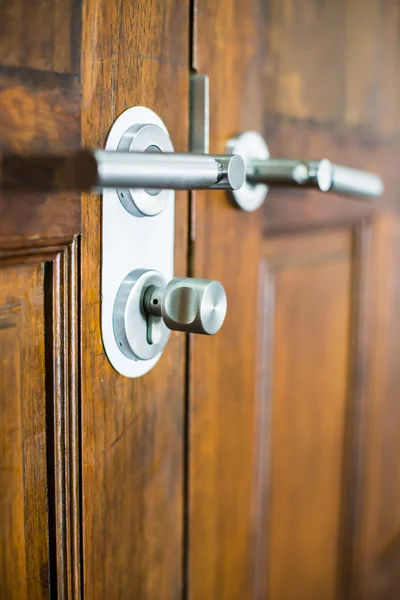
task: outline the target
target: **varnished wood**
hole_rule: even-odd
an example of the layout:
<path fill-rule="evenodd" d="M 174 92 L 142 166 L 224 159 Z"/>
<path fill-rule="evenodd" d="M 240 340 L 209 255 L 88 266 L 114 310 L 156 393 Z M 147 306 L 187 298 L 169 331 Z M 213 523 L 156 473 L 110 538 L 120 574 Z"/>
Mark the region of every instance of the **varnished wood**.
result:
<path fill-rule="evenodd" d="M 70 73 L 73 67 L 73 53 L 75 40 L 73 36 L 78 32 L 75 23 L 79 21 L 79 14 L 76 14 L 80 4 L 74 0 L 42 0 L 38 2 L 31 2 L 27 0 L 17 0 L 11 3 L 2 0 L 0 4 L 1 41 L 0 46 L 0 63 L 5 65 L 65 73 Z"/>
<path fill-rule="evenodd" d="M 256 592 L 264 565 L 257 558 L 254 544 L 259 525 L 254 516 L 258 491 L 256 482 L 259 475 L 259 468 L 255 461 L 254 442 L 256 434 L 256 357 L 258 269 L 261 238 L 260 217 L 258 213 L 245 213 L 234 209 L 225 194 L 218 192 L 195 192 L 193 200 L 192 276 L 218 279 L 225 287 L 228 299 L 228 312 L 223 328 L 213 337 L 194 336 L 191 342 L 190 360 L 189 473 L 189 521 L 188 586 L 190 599 L 244 600 L 257 597 Z M 210 77 L 210 146 L 212 152 L 224 153 L 226 141 L 234 134 L 248 129 L 263 130 L 264 99 L 261 76 L 265 35 L 265 24 L 262 4 L 257 2 L 213 2 L 209 0 L 201 0 L 196 3 L 194 15 L 195 21 L 194 57 L 196 70 Z"/>
<path fill-rule="evenodd" d="M 367 273 L 362 290 L 365 305 L 363 331 L 364 344 L 362 348 L 363 368 L 358 377 L 363 410 L 359 420 L 360 430 L 358 440 L 358 499 L 355 517 L 356 532 L 355 543 L 354 585 L 353 590 L 354 597 L 388 599 L 397 598 L 400 589 L 399 566 L 399 518 L 397 509 L 400 491 L 398 476 L 399 467 L 398 438 L 396 425 L 399 409 L 398 396 L 399 376 L 396 361 L 399 339 L 396 315 L 399 292 L 398 270 L 400 231 L 398 218 L 392 215 L 384 215 L 375 221 L 370 233 L 370 240 L 366 253 L 370 267 Z"/>
<path fill-rule="evenodd" d="M 0 423 L 6 445 L 2 457 L 0 491 L 0 513 L 5 521 L 1 523 L 0 574 L 0 598 L 80 598 L 81 584 L 80 500 L 79 340 L 79 244 L 77 237 L 81 229 L 81 201 L 78 193 L 57 194 L 7 191 L 2 187 L 0 198 L 0 267 L 1 325 L 0 380 L 2 413 Z M 80 50 L 80 8 L 76 2 L 18 2 L 0 6 L 2 34 L 0 44 L 0 153 L 63 153 L 80 148 L 80 86 L 76 58 Z"/>
<path fill-rule="evenodd" d="M 2 487 L 5 491 L 2 496 L 1 503 L 2 522 L 1 527 L 2 535 L 1 554 L 4 562 L 8 561 L 3 570 L 2 596 L 12 598 L 27 598 L 27 587 L 26 578 L 20 575 L 26 572 L 26 554 L 24 520 L 22 429 L 21 391 L 19 379 L 20 363 L 19 358 L 18 337 L 15 330 L 20 327 L 19 321 L 21 304 L 15 303 L 2 306 L 0 310 L 0 335 L 2 351 L 6 351 L 11 357 L 7 364 L 2 364 L 0 382 L 1 411 L 0 422 L 2 446 L 0 454 L 1 458 Z M 13 389 L 14 393 L 10 395 L 9 388 Z"/>
<path fill-rule="evenodd" d="M 161 360 L 151 372 L 136 381 L 125 378 L 114 371 L 105 354 L 100 331 L 100 253 L 101 221 L 99 200 L 93 195 L 84 197 L 82 253 L 82 302 L 85 308 L 82 317 L 82 424 L 84 590 L 86 598 L 142 598 L 177 599 L 181 597 L 183 581 L 183 492 L 185 373 L 185 336 L 174 332 Z M 138 104 L 153 109 L 165 122 L 176 150 L 186 151 L 188 142 L 189 24 L 190 13 L 186 4 L 176 0 L 113 3 L 106 0 L 89 0 L 84 6 L 82 75 L 83 79 L 83 145 L 102 146 L 112 122 L 122 111 Z M 187 193 L 176 194 L 175 245 L 175 274 L 186 274 L 187 222 Z"/>
<path fill-rule="evenodd" d="M 267 82 L 264 99 L 264 105 L 267 113 L 305 120 L 333 123 L 342 129 L 356 127 L 392 134 L 399 131 L 400 120 L 399 103 L 400 81 L 397 63 L 400 46 L 398 31 L 400 12 L 397 0 L 370 0 L 364 3 L 357 0 L 343 0 L 320 2 L 304 0 L 300 3 L 293 0 L 269 0 L 266 6 L 268 18 L 265 22 L 268 51 L 265 61 Z"/>
<path fill-rule="evenodd" d="M 78 371 L 77 320 L 78 316 L 77 293 L 77 251 L 75 242 L 68 250 L 58 251 L 55 261 L 45 268 L 40 262 L 40 251 L 30 266 L 23 266 L 26 261 L 22 255 L 12 268 L 0 260 L 0 276 L 2 348 L 0 361 L 2 410 L 0 421 L 3 431 L 2 438 L 6 443 L 2 456 L 1 472 L 3 479 L 0 483 L 2 514 L 6 520 L 0 527 L 2 532 L 0 598 L 48 598 L 49 589 L 63 597 L 80 598 L 80 541 L 78 392 L 77 383 Z"/>
<path fill-rule="evenodd" d="M 270 190 L 262 210 L 264 214 L 264 235 L 283 231 L 313 229 L 330 226 L 337 226 L 344 223 L 356 223 L 380 210 L 398 209 L 399 203 L 397 191 L 399 184 L 399 171 L 394 158 L 399 151 L 399 142 L 396 138 L 377 133 L 373 135 L 350 128 L 329 126 L 308 121 L 272 117 L 267 113 L 264 119 L 264 134 L 273 157 L 310 159 L 329 158 L 332 162 L 378 173 L 383 179 L 386 188 L 383 196 L 373 201 L 364 198 L 358 199 L 331 194 L 322 194 L 315 190 L 278 189 Z"/>
<path fill-rule="evenodd" d="M 270 440 L 268 451 L 263 456 L 265 469 L 271 460 L 269 507 L 268 567 L 265 571 L 267 595 L 278 599 L 292 597 L 299 589 L 302 597 L 337 598 L 338 594 L 339 561 L 342 553 L 341 544 L 342 476 L 348 393 L 348 375 L 351 313 L 352 237 L 349 231 L 269 239 L 264 246 L 264 255 L 269 267 L 268 272 L 274 279 L 274 307 L 273 364 L 270 368 L 272 384 L 270 431 L 264 433 Z"/>
<path fill-rule="evenodd" d="M 388 370 L 390 348 L 396 356 L 394 327 L 397 280 L 396 269 L 397 217 L 380 219 L 382 210 L 398 210 L 398 122 L 397 98 L 398 3 L 321 2 L 254 2 L 243 6 L 226 1 L 217 5 L 200 0 L 194 6 L 193 67 L 211 77 L 211 150 L 222 152 L 227 137 L 247 129 L 264 130 L 273 157 L 321 158 L 381 173 L 387 187 L 383 198 L 374 203 L 305 191 L 270 191 L 260 216 L 234 212 L 220 195 L 195 193 L 193 203 L 192 275 L 220 278 L 227 290 L 229 308 L 224 328 L 212 341 L 193 338 L 190 348 L 190 383 L 188 521 L 188 586 L 190 598 L 395 598 L 398 591 L 397 453 L 395 437 L 383 415 L 396 415 L 395 370 Z"/>
<path fill-rule="evenodd" d="M 2 453 L 0 475 L 1 533 L 1 575 L 0 598 L 47 598 L 49 589 L 49 565 L 48 542 L 46 439 L 46 403 L 44 361 L 44 316 L 41 304 L 43 300 L 43 270 L 37 265 L 14 271 L 10 269 L 0 270 L 1 376 L 1 425 Z M 24 375 L 24 367 L 29 364 L 29 376 Z"/>
<path fill-rule="evenodd" d="M 51 477 L 52 505 L 52 521 L 53 527 L 50 532 L 55 564 L 53 566 L 53 584 L 57 583 L 57 592 L 61 598 L 81 598 L 81 518 L 80 477 L 80 396 L 79 324 L 80 316 L 78 295 L 79 283 L 79 245 L 76 239 L 75 242 L 58 253 L 54 260 L 46 265 L 46 297 L 44 307 L 46 318 L 46 355 L 47 393 L 49 400 L 47 417 L 52 439 L 48 445 L 48 459 L 54 470 Z"/>
<path fill-rule="evenodd" d="M 264 132 L 273 157 L 315 159 L 325 157 L 341 164 L 375 171 L 383 177 L 386 189 L 383 198 L 373 204 L 337 197 L 330 201 L 317 192 L 275 191 L 267 199 L 264 209 L 266 232 L 286 229 L 318 227 L 357 220 L 377 207 L 398 206 L 398 168 L 393 158 L 398 152 L 400 115 L 397 101 L 400 89 L 400 81 L 397 65 L 399 46 L 398 26 L 400 15 L 398 2 L 390 0 L 383 3 L 373 0 L 365 4 L 357 0 L 316 3 L 311 0 L 301 2 L 271 0 L 268 4 L 266 68 Z"/>
<path fill-rule="evenodd" d="M 397 0 L 319 2 L 287 0 L 225 0 L 110 2 L 103 0 L 0 1 L 0 153 L 64 153 L 86 146 L 102 146 L 113 120 L 128 107 L 140 104 L 154 109 L 165 121 L 177 151 L 188 151 L 188 86 L 190 69 L 211 76 L 211 151 L 223 153 L 229 136 L 251 128 L 265 133 L 273 157 L 327 158 L 382 174 L 387 189 L 383 198 L 374 203 L 305 191 L 271 191 L 262 210 L 250 215 L 233 209 L 223 192 L 196 192 L 191 197 L 190 232 L 187 193 L 177 193 L 175 274 L 219 279 L 228 291 L 228 315 L 222 331 L 212 338 L 191 336 L 188 349 L 183 335 L 175 333 L 155 370 L 135 382 L 122 377 L 111 368 L 102 346 L 100 326 L 101 200 L 94 194 L 84 196 L 82 227 L 80 194 L 2 190 L 0 198 L 0 493 L 0 598 L 120 598 L 261 599 L 394 600 L 399 596 L 398 371 L 399 240 L 398 197 L 399 108 L 398 29 L 400 10 Z"/>
<path fill-rule="evenodd" d="M 2 71 L 0 66 L 0 124 L 1 128 L 0 153 L 37 153 L 41 152 L 54 153 L 66 152 L 80 148 L 80 87 L 78 82 L 65 77 L 56 77 L 32 73 L 27 75 L 16 70 L 12 73 Z M 72 238 L 80 229 L 81 212 L 80 205 L 80 195 L 76 192 L 56 195 L 43 193 L 10 191 L 0 190 L 0 245 L 27 246 L 37 244 L 42 238 L 50 240 L 43 245 L 49 244 L 51 239 L 57 238 L 64 243 Z"/>

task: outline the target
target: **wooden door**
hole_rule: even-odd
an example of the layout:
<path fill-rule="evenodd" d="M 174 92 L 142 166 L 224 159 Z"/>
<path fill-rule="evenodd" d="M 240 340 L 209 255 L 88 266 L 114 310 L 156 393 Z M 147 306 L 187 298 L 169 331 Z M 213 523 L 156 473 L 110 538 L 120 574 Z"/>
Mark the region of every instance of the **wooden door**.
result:
<path fill-rule="evenodd" d="M 364 598 L 397 599 L 400 595 L 399 544 L 399 371 L 397 365 L 400 338 L 396 315 L 399 290 L 399 221 L 396 213 L 398 180 L 399 82 L 398 68 L 400 3 L 352 0 L 329 2 L 285 0 L 221 2 L 197 0 L 194 13 L 192 67 L 210 76 L 211 149 L 222 153 L 226 139 L 248 129 L 264 132 L 272 157 L 312 159 L 328 157 L 337 163 L 376 171 L 384 177 L 387 193 L 376 203 L 294 190 L 271 190 L 261 211 L 249 214 L 234 210 L 215 192 L 195 193 L 192 209 L 196 226 L 192 248 L 191 274 L 219 279 L 226 287 L 229 303 L 225 327 L 212 341 L 194 336 L 190 346 L 188 530 L 188 587 L 190 599 L 238 599 L 298 600 Z"/>
<path fill-rule="evenodd" d="M 228 315 L 222 331 L 212 338 L 174 333 L 155 370 L 135 381 L 120 376 L 109 364 L 102 345 L 100 326 L 100 198 L 94 194 L 2 190 L 0 197 L 0 598 L 34 598 L 280 600 L 397 599 L 400 595 L 399 558 L 399 389 L 397 304 L 399 296 L 400 227 L 397 212 L 399 0 L 300 0 L 149 0 L 38 0 L 0 1 L 0 152 L 60 154 L 86 146 L 102 147 L 112 122 L 128 106 L 143 105 L 155 110 L 166 123 L 177 151 L 188 151 L 190 72 L 210 75 L 211 152 L 224 153 L 226 139 L 250 128 L 265 134 L 273 157 L 321 158 L 378 172 L 385 179 L 386 193 L 376 204 L 310 192 L 271 190 L 262 209 L 252 214 L 234 209 L 223 192 L 176 193 L 175 273 L 221 280 L 228 294 Z M 35 174 L 34 181 L 44 184 L 48 172 Z"/>
<path fill-rule="evenodd" d="M 80 449 L 79 416 L 79 264 L 81 220 L 81 204 L 79 193 L 49 193 L 6 189 L 2 186 L 0 197 L 0 599 L 46 598 L 59 592 L 61 597 L 79 597 L 80 581 L 80 495 L 79 455 Z M 0 2 L 0 148 L 2 156 L 11 153 L 54 153 L 80 148 L 80 112 L 79 45 L 76 49 L 72 41 L 80 36 L 80 11 L 68 3 L 33 3 L 21 1 L 12 3 Z"/>
<path fill-rule="evenodd" d="M 185 366 L 186 336 L 173 333 L 158 370 L 139 380 L 126 379 L 113 370 L 105 355 L 100 330 L 100 198 L 94 194 L 51 194 L 3 191 L 0 202 L 0 444 L 0 599 L 47 598 L 72 598 L 179 598 L 182 590 L 184 483 Z M 2 153 L 62 153 L 86 146 L 103 147 L 108 130 L 119 113 L 130 106 L 145 105 L 162 115 L 178 150 L 187 151 L 190 10 L 179 1 L 110 2 L 106 0 L 20 0 L 0 3 L 0 141 Z M 186 192 L 177 193 L 175 240 L 175 272 L 186 275 L 188 206 Z"/>

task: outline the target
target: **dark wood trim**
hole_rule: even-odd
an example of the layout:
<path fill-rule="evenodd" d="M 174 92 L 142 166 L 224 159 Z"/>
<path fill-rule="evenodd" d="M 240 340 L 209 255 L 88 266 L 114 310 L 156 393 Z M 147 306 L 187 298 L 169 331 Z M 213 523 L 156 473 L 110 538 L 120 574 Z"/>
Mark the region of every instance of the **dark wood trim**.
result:
<path fill-rule="evenodd" d="M 268 562 L 269 528 L 270 485 L 271 467 L 271 424 L 272 410 L 274 321 L 275 298 L 275 273 L 270 267 L 266 258 L 262 257 L 260 261 L 259 270 L 258 313 L 257 317 L 259 325 L 257 332 L 256 394 L 255 427 L 256 438 L 255 442 L 256 454 L 254 476 L 254 526 L 253 531 L 254 541 L 253 545 L 254 553 L 253 557 L 254 599 L 265 598 L 269 595 L 267 590 L 269 574 L 267 568 Z"/>
<path fill-rule="evenodd" d="M 51 240 L 41 240 L 42 244 L 35 247 L 21 247 L 13 249 L 0 249 L 0 268 L 19 265 L 53 261 L 59 253 L 65 251 L 65 241 L 59 244 L 51 243 Z M 46 244 L 50 241 L 49 245 Z"/>
<path fill-rule="evenodd" d="M 352 285 L 351 328 L 349 337 L 350 349 L 349 377 L 347 411 L 345 419 L 345 430 L 343 460 L 343 466 L 341 532 L 339 551 L 338 598 L 359 598 L 360 565 L 362 561 L 360 544 L 361 530 L 360 516 L 363 497 L 362 483 L 364 479 L 362 449 L 365 442 L 364 427 L 366 408 L 366 397 L 367 389 L 371 382 L 368 376 L 368 351 L 371 341 L 371 280 L 370 273 L 372 254 L 372 220 L 362 221 L 354 230 L 353 245 L 353 270 Z"/>
<path fill-rule="evenodd" d="M 7 78 L 7 86 L 13 81 L 23 84 L 26 87 L 36 88 L 41 91 L 44 90 L 58 88 L 62 90 L 69 90 L 73 85 L 75 81 L 79 81 L 79 73 L 62 73 L 54 71 L 34 68 L 30 67 L 14 66 L 4 65 L 0 64 L 0 77 L 3 76 Z M 5 86 L 0 80 L 0 90 Z"/>
<path fill-rule="evenodd" d="M 5 305 L 0 305 L 0 329 L 7 329 L 13 327 L 17 325 L 20 314 L 21 308 L 21 304 L 18 302 L 12 303 Z"/>
<path fill-rule="evenodd" d="M 73 8 L 71 22 L 71 63 L 72 75 L 73 77 L 77 76 L 80 80 L 81 45 L 82 31 L 82 0 L 72 0 L 72 4 Z"/>
<path fill-rule="evenodd" d="M 397 145 L 400 140 L 400 135 L 397 131 L 390 134 L 383 134 L 378 130 L 365 127 L 365 125 L 347 125 L 343 128 L 343 122 L 339 121 L 324 119 L 326 120 L 307 118 L 301 119 L 293 116 L 281 115 L 282 114 L 268 112 L 264 116 L 264 132 L 266 135 L 271 134 L 279 126 L 286 123 L 303 129 L 307 129 L 315 131 L 325 131 L 335 136 L 346 139 L 356 138 L 361 143 L 372 147 L 379 144 L 393 143 Z"/>
<path fill-rule="evenodd" d="M 57 589 L 57 598 L 81 599 L 81 543 L 80 502 L 81 492 L 80 469 L 80 412 L 79 373 L 80 369 L 79 346 L 79 242 L 75 239 L 72 244 L 64 248 L 56 257 L 53 262 L 47 264 L 45 288 L 46 295 L 47 336 L 46 369 L 48 396 L 52 405 L 48 407 L 48 414 L 53 417 L 52 429 L 53 434 L 49 436 L 49 446 L 48 453 L 54 469 L 49 469 L 49 489 L 53 492 L 52 505 L 49 513 L 53 517 L 50 527 L 50 561 L 52 568 L 51 587 Z"/>
<path fill-rule="evenodd" d="M 80 239 L 76 238 L 71 241 L 47 246 L 48 240 L 37 240 L 33 247 L 16 247 L 0 251 L 0 269 L 10 266 L 44 262 L 45 275 L 44 284 L 44 309 L 46 324 L 45 354 L 46 372 L 47 455 L 49 526 L 50 589 L 52 597 L 77 600 L 81 599 L 82 573 L 81 524 L 80 423 L 80 348 L 79 343 L 80 321 Z M 1 309 L 0 328 L 14 326 L 21 306 L 12 302 Z"/>

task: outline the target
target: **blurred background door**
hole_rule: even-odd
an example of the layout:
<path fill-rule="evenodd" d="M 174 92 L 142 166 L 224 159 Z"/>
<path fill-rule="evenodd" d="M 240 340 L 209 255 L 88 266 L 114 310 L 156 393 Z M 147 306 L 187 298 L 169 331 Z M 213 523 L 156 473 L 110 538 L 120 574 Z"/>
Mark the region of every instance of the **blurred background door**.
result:
<path fill-rule="evenodd" d="M 325 157 L 345 165 L 373 170 L 385 177 L 386 195 L 377 203 L 309 192 L 271 190 L 262 209 L 252 214 L 235 211 L 216 193 L 194 194 L 191 273 L 221 279 L 230 300 L 227 320 L 219 335 L 209 341 L 196 336 L 191 342 L 188 417 L 188 590 L 190 598 L 291 600 L 295 599 L 400 598 L 400 475 L 398 426 L 400 415 L 400 330 L 397 317 L 399 299 L 400 223 L 398 217 L 400 2 L 388 0 L 284 0 L 220 2 L 196 0 L 194 10 L 192 68 L 211 77 L 211 149 L 220 153 L 231 134 L 253 129 L 264 133 L 272 157 L 315 159 Z"/>
<path fill-rule="evenodd" d="M 396 0 L 117 0 L 0 0 L 0 145 L 2 152 L 61 152 L 102 145 L 113 120 L 129 106 L 144 105 L 156 111 L 166 123 L 177 151 L 189 150 L 189 76 L 194 72 L 210 76 L 211 152 L 223 153 L 228 137 L 252 129 L 265 135 L 272 157 L 323 159 L 380 173 L 386 183 L 385 195 L 376 203 L 307 191 L 271 190 L 261 210 L 250 214 L 234 209 L 222 192 L 177 193 L 175 273 L 221 280 L 228 294 L 228 316 L 220 333 L 210 338 L 174 334 L 154 371 L 135 381 L 115 373 L 104 353 L 100 330 L 100 200 L 95 194 L 1 193 L 0 211 L 0 598 L 188 599 L 192 600 L 393 599 L 400 598 L 400 368 L 400 326 L 396 315 L 400 297 L 400 224 L 397 214 L 398 165 L 400 120 L 400 2 Z"/>

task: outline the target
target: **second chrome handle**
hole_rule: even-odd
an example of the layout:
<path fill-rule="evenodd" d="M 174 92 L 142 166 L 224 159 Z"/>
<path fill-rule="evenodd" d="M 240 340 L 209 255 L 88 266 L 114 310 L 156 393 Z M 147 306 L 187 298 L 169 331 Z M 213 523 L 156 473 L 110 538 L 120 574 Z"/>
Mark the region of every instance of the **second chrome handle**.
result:
<path fill-rule="evenodd" d="M 261 135 L 253 131 L 248 131 L 228 141 L 227 148 L 228 152 L 240 154 L 244 159 L 246 166 L 246 180 L 242 188 L 231 192 L 236 203 L 242 210 L 251 211 L 257 209 L 263 202 L 268 192 L 268 186 L 293 187 L 304 187 L 315 188 L 322 192 L 331 192 L 365 198 L 372 198 L 380 196 L 384 189 L 383 181 L 379 175 L 343 166 L 336 165 L 325 159 L 318 161 L 308 161 L 285 159 L 271 159 L 267 144 Z"/>
<path fill-rule="evenodd" d="M 246 177 L 248 182 L 254 185 L 260 184 L 285 186 L 298 186 L 316 188 L 323 192 L 331 192 L 367 197 L 377 197 L 383 193 L 383 183 L 380 177 L 372 173 L 332 164 L 329 160 L 325 159 L 318 161 L 307 161 L 276 159 L 261 160 L 249 158 L 246 167 Z"/>

